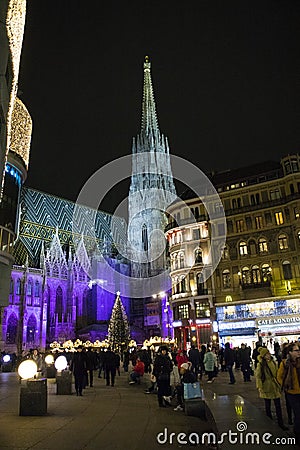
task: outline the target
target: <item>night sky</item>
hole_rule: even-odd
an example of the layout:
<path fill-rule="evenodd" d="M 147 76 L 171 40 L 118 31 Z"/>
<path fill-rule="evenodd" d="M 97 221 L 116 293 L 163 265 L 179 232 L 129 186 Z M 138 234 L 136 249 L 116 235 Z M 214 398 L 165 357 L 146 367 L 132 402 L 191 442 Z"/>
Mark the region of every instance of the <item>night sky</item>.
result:
<path fill-rule="evenodd" d="M 140 130 L 144 56 L 149 54 L 152 67 L 152 78 L 160 128 L 168 137 L 171 153 L 188 159 L 204 171 L 231 169 L 271 159 L 278 160 L 285 154 L 299 152 L 300 144 L 300 1 L 228 1 L 198 0 L 185 2 L 130 0 L 104 2 L 97 0 L 28 0 L 27 15 L 19 79 L 20 94 L 34 121 L 30 165 L 27 186 L 75 201 L 82 186 L 95 170 L 118 157 L 130 154 L 132 139 Z M 123 197 L 127 194 L 127 187 L 121 186 L 112 195 Z M 111 200 L 102 209 L 113 208 Z"/>

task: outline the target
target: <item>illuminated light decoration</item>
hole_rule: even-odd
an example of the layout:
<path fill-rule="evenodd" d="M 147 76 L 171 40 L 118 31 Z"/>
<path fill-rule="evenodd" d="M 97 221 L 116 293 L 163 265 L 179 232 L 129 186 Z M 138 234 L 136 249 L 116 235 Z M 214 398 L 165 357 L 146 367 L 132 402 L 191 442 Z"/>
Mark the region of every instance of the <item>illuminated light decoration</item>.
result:
<path fill-rule="evenodd" d="M 54 358 L 52 354 L 48 354 L 45 358 L 45 363 L 49 365 L 54 363 Z"/>
<path fill-rule="evenodd" d="M 18 372 L 18 373 L 21 378 L 26 380 L 27 379 L 33 378 L 37 372 L 37 366 L 36 362 L 30 359 L 24 361 L 19 365 Z"/>
<path fill-rule="evenodd" d="M 10 362 L 11 359 L 10 355 L 7 354 L 3 356 L 3 362 L 7 363 Z"/>
<path fill-rule="evenodd" d="M 218 326 L 218 322 L 217 321 L 213 321 L 213 332 L 216 333 L 217 333 L 219 329 Z"/>
<path fill-rule="evenodd" d="M 6 164 L 8 153 L 10 148 L 11 140 L 12 118 L 14 105 L 16 100 L 18 80 L 20 60 L 25 24 L 26 10 L 26 0 L 9 0 L 6 19 L 6 28 L 9 46 L 12 69 L 12 75 L 11 88 L 9 94 L 9 101 L 6 121 L 7 125 L 6 134 L 6 141 L 5 162 Z M 1 193 L 0 198 L 2 195 L 3 191 L 5 171 L 2 180 Z"/>
<path fill-rule="evenodd" d="M 55 368 L 59 371 L 65 370 L 66 369 L 68 364 L 65 356 L 61 355 L 55 361 Z"/>
<path fill-rule="evenodd" d="M 22 101 L 18 97 L 15 100 L 12 116 L 11 130 L 10 151 L 14 152 L 19 155 L 24 162 L 26 169 L 28 169 L 30 149 L 31 138 L 32 132 L 32 120 L 30 115 L 28 111 Z"/>
<path fill-rule="evenodd" d="M 17 169 L 12 165 L 10 163 L 6 163 L 5 170 L 5 172 L 11 176 L 15 179 L 18 186 L 21 186 L 22 180 L 21 175 L 18 169 Z"/>

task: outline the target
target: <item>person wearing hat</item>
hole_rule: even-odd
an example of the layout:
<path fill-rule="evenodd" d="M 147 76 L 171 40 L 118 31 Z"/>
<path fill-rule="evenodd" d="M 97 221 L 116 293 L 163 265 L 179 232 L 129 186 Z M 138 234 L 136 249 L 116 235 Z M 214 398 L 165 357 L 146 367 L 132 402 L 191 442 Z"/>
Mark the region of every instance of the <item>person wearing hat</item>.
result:
<path fill-rule="evenodd" d="M 176 386 L 176 393 L 177 405 L 174 409 L 174 411 L 183 411 L 184 407 L 183 403 L 184 403 L 183 397 L 184 387 L 184 383 L 193 383 L 197 380 L 197 376 L 196 375 L 192 370 L 192 363 L 190 362 L 186 362 L 182 364 L 179 370 L 179 378 L 178 382 Z"/>
<path fill-rule="evenodd" d="M 259 356 L 257 358 L 258 362 L 256 370 L 256 386 L 258 390 L 260 397 L 264 399 L 265 405 L 265 409 L 266 415 L 272 419 L 271 406 L 271 400 L 275 401 L 274 402 L 275 408 L 278 425 L 284 430 L 289 429 L 284 425 L 283 421 L 281 405 L 281 388 L 276 378 L 278 369 L 277 362 L 274 360 L 269 351 L 266 347 L 258 347 Z"/>
<path fill-rule="evenodd" d="M 294 414 L 294 431 L 296 439 L 296 445 L 300 447 L 300 348 L 298 342 L 294 342 L 288 344 L 284 350 L 284 354 L 277 374 L 277 378 L 286 395 L 286 399 Z"/>
<path fill-rule="evenodd" d="M 168 354 L 168 349 L 166 346 L 162 346 L 159 352 L 154 361 L 153 374 L 156 378 L 157 384 L 157 392 L 159 407 L 165 407 L 170 404 L 163 397 L 168 397 L 171 395 L 170 376 L 171 371 L 172 373 L 173 366 L 172 362 Z"/>

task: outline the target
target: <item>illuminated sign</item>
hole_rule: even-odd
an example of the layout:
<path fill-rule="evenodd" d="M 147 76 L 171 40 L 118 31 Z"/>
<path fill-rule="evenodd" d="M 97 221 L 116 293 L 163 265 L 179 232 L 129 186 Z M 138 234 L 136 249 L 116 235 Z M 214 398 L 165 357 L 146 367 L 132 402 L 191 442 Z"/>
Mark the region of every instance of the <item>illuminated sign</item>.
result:
<path fill-rule="evenodd" d="M 210 324 L 210 319 L 196 319 L 195 322 L 197 324 Z"/>
<path fill-rule="evenodd" d="M 172 325 L 174 329 L 176 327 L 181 327 L 182 325 L 182 321 L 173 321 Z"/>
<path fill-rule="evenodd" d="M 254 320 L 250 320 L 252 321 L 234 322 L 219 323 L 219 331 L 226 330 L 240 329 L 249 328 L 256 328 L 256 325 Z"/>
<path fill-rule="evenodd" d="M 257 320 L 257 322 L 258 326 L 269 325 L 278 325 L 291 324 L 300 323 L 300 316 L 291 316 L 287 317 L 282 317 L 266 319 L 261 319 Z"/>

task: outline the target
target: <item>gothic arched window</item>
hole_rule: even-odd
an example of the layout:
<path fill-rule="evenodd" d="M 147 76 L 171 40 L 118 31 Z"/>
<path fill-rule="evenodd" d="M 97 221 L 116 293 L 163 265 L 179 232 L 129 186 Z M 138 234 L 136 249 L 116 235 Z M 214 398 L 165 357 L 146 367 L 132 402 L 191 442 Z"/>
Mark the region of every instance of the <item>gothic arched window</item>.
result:
<path fill-rule="evenodd" d="M 231 287 L 231 283 L 230 272 L 228 269 L 224 269 L 226 270 L 223 270 L 222 275 L 223 288 L 226 289 Z"/>
<path fill-rule="evenodd" d="M 148 251 L 148 232 L 146 224 L 143 224 L 142 229 L 142 237 L 143 249 L 144 251 Z"/>
<path fill-rule="evenodd" d="M 9 316 L 7 324 L 6 337 L 6 344 L 16 344 L 17 340 L 17 333 L 18 321 L 16 316 L 14 313 Z"/>
<path fill-rule="evenodd" d="M 258 284 L 256 283 L 261 283 L 261 273 L 259 267 L 260 266 L 254 265 L 251 270 L 252 280 L 253 283 Z"/>
<path fill-rule="evenodd" d="M 58 321 L 58 322 L 62 322 L 63 310 L 63 297 L 62 288 L 59 286 L 57 289 L 56 294 L 55 313 L 56 315 L 57 313 Z"/>
<path fill-rule="evenodd" d="M 36 318 L 34 315 L 35 314 L 31 314 L 28 320 L 27 325 L 27 337 L 26 339 L 28 344 L 34 344 L 36 340 L 37 323 Z"/>

